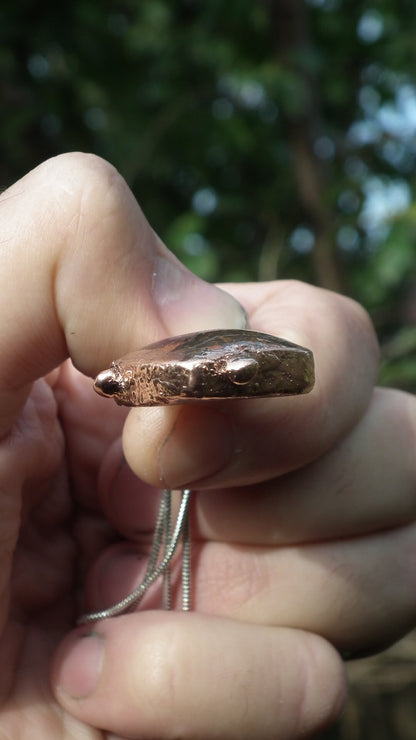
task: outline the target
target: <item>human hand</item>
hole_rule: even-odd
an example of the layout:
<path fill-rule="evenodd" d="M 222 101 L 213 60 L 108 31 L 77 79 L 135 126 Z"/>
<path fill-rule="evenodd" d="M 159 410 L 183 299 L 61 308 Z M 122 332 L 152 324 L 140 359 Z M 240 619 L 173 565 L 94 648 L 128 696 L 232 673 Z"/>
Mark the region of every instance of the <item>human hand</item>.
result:
<path fill-rule="evenodd" d="M 412 426 L 408 396 L 382 392 L 371 394 L 377 355 L 371 330 L 361 311 L 348 302 L 304 285 L 227 286 L 247 308 L 252 328 L 298 339 L 316 351 L 318 387 L 310 397 L 241 403 L 210 409 L 134 409 L 125 428 L 125 450 L 131 465 L 148 483 L 142 484 L 122 465 L 119 439 L 126 411 L 93 395 L 88 378 L 121 354 L 167 335 L 204 328 L 243 326 L 244 318 L 238 304 L 180 268 L 151 231 L 122 181 L 109 166 L 94 158 L 73 155 L 48 162 L 2 195 L 2 229 L 0 397 L 1 406 L 0 487 L 1 679 L 0 735 L 18 738 L 123 737 L 299 737 L 323 727 L 342 708 L 343 676 L 339 657 L 322 636 L 344 651 L 365 649 L 394 638 L 412 624 L 412 464 L 400 414 L 405 414 L 407 435 Z M 155 499 L 149 486 L 160 486 L 162 476 L 169 485 L 214 489 L 198 494 L 195 510 L 195 613 L 139 612 L 71 632 L 55 654 L 52 681 L 57 703 L 49 688 L 50 657 L 80 611 L 74 559 L 85 568 L 107 544 L 87 577 L 88 608 L 100 607 L 124 594 L 144 570 L 138 556 L 154 517 Z M 242 437 L 224 445 L 229 434 L 214 439 L 220 421 Z M 377 459 L 382 461 L 379 496 L 366 489 L 378 470 Z M 117 529 L 134 542 L 111 545 Z M 88 696 L 97 666 L 103 668 L 97 689 Z M 388 407 L 390 429 L 377 423 Z M 361 467 L 351 473 L 351 464 L 361 452 Z M 395 574 L 406 554 L 401 583 Z M 78 370 L 63 361 L 69 354 Z"/>

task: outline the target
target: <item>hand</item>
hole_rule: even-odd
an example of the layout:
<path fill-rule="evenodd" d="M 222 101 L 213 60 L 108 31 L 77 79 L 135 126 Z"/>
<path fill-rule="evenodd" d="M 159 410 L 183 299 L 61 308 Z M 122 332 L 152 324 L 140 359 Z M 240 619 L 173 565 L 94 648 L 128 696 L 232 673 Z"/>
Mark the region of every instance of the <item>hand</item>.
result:
<path fill-rule="evenodd" d="M 146 222 L 123 181 L 109 166 L 93 157 L 70 155 L 45 163 L 1 196 L 2 240 L 0 362 L 0 572 L 1 678 L 0 736 L 56 738 L 141 737 L 296 738 L 318 730 L 334 718 L 343 705 L 344 685 L 341 661 L 329 641 L 342 651 L 368 650 L 394 639 L 414 624 L 413 581 L 413 399 L 403 394 L 372 390 L 378 356 L 372 330 L 363 312 L 352 302 L 310 287 L 283 283 L 227 287 L 247 309 L 251 327 L 299 341 L 315 351 L 318 387 L 309 397 L 219 405 L 215 408 L 136 409 L 129 415 L 124 434 L 125 452 L 131 466 L 147 483 L 139 482 L 122 462 L 120 436 L 126 411 L 93 394 L 89 379 L 119 355 L 162 337 L 195 329 L 244 326 L 244 313 L 230 296 L 192 276 L 165 249 Z M 87 609 L 101 607 L 123 595 L 143 573 L 143 554 L 157 503 L 151 486 L 180 486 L 190 483 L 199 490 L 194 513 L 195 612 L 188 614 L 146 610 L 69 632 L 81 608 L 76 567 L 87 570 Z M 119 530 L 131 542 L 114 544 Z"/>

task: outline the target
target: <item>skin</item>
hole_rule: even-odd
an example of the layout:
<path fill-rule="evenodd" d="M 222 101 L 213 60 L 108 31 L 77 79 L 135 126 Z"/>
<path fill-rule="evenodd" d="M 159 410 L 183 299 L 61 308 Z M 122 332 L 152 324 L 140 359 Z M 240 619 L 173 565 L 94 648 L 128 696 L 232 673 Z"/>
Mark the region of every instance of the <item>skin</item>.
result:
<path fill-rule="evenodd" d="M 0 347 L 0 739 L 192 738 L 291 739 L 311 736 L 338 716 L 346 695 L 341 653 L 354 654 L 380 649 L 415 626 L 416 535 L 415 400 L 404 393 L 374 389 L 379 354 L 373 330 L 365 312 L 352 301 L 310 286 L 284 282 L 224 286 L 224 292 L 195 278 L 173 258 L 153 232 L 120 176 L 105 161 L 75 153 L 46 162 L 1 196 Z M 280 336 L 313 349 L 316 363 L 316 389 L 305 397 L 159 409 L 123 409 L 93 393 L 91 378 L 118 356 L 163 337 L 199 329 L 245 327 L 246 314 L 251 328 Z M 189 614 L 156 612 L 157 590 L 144 602 L 144 610 L 87 627 L 73 628 L 77 613 L 107 606 L 130 590 L 143 575 L 160 486 L 197 489 L 193 510 L 194 610 Z"/>

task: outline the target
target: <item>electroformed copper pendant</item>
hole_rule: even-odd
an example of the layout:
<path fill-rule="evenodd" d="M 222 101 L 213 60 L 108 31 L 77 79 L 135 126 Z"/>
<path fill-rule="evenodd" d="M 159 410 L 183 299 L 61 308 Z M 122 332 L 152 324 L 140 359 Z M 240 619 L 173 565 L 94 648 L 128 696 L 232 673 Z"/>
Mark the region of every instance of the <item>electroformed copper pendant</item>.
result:
<path fill-rule="evenodd" d="M 130 406 L 147 406 L 184 403 L 199 401 L 304 394 L 312 388 L 314 381 L 314 368 L 312 351 L 267 334 L 242 330 L 218 330 L 189 334 L 163 340 L 131 353 L 112 363 L 111 367 L 98 375 L 93 388 L 101 395 L 114 398 L 118 404 Z"/>
<path fill-rule="evenodd" d="M 99 373 L 94 382 L 94 390 L 102 396 L 112 398 L 120 405 L 133 406 L 147 406 L 272 397 L 304 394 L 312 389 L 314 382 L 314 359 L 310 350 L 274 336 L 247 330 L 214 330 L 183 335 L 162 340 L 129 354 L 113 362 L 110 368 Z M 190 609 L 190 566 L 189 505 L 191 490 L 182 491 L 180 507 L 175 526 L 171 533 L 171 491 L 163 491 L 146 573 L 142 583 L 130 594 L 113 606 L 81 617 L 78 623 L 87 623 L 126 612 L 135 607 L 160 574 L 164 578 L 163 599 L 165 608 L 170 608 L 170 564 L 182 536 L 182 609 Z"/>

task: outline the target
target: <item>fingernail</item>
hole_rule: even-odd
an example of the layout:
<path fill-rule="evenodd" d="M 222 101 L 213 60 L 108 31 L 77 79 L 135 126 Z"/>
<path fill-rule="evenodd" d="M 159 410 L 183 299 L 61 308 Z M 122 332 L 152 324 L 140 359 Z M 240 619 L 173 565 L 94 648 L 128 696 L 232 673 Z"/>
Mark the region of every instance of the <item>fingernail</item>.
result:
<path fill-rule="evenodd" d="M 104 637 L 93 631 L 77 638 L 68 649 L 61 661 L 57 683 L 60 690 L 74 699 L 84 699 L 95 691 L 99 682 L 104 659 L 105 643 Z"/>
<path fill-rule="evenodd" d="M 247 324 L 247 316 L 245 310 L 233 297 L 217 287 L 202 280 L 189 271 L 178 261 L 173 257 L 164 257 L 159 255 L 155 258 L 152 287 L 154 300 L 159 307 L 162 318 L 166 326 L 177 333 L 179 327 L 182 332 L 220 328 L 245 328 Z"/>
<path fill-rule="evenodd" d="M 222 413 L 216 411 L 204 410 L 204 422 L 202 427 L 200 414 L 188 408 L 186 413 L 179 413 L 173 428 L 161 446 L 158 459 L 160 477 L 167 488 L 182 488 L 203 480 L 219 472 L 227 466 L 233 454 L 234 442 L 234 435 L 230 420 Z"/>

